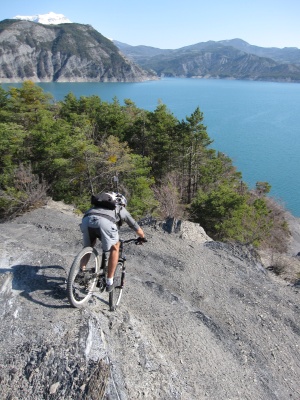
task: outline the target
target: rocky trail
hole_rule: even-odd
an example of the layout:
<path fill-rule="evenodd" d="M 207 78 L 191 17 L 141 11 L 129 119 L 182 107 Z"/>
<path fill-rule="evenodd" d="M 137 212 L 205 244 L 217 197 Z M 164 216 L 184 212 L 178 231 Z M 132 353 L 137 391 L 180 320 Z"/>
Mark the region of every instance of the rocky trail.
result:
<path fill-rule="evenodd" d="M 71 308 L 66 297 L 66 279 L 72 260 L 81 247 L 80 218 L 67 209 L 53 203 L 49 206 L 36 210 L 1 225 L 0 241 L 0 398 L 5 400 L 76 399 L 148 399 L 271 400 L 300 399 L 300 330 L 299 287 L 288 284 L 263 267 L 257 255 L 247 247 L 200 240 L 193 234 L 168 233 L 159 227 L 144 226 L 148 241 L 144 246 L 127 246 L 127 268 L 126 285 L 120 307 L 114 312 L 109 311 L 106 297 L 96 293 L 89 305 L 83 310 Z M 122 227 L 122 236 L 127 238 L 133 236 L 130 230 Z"/>

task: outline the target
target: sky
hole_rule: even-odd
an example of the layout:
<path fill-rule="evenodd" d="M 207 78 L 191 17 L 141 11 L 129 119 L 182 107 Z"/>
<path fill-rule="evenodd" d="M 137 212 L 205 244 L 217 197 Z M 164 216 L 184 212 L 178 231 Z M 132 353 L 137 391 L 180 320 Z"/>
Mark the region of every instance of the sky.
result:
<path fill-rule="evenodd" d="M 167 49 L 175 49 L 201 42 L 225 40 L 237 38 L 243 39 L 250 44 L 265 47 L 295 47 L 300 48 L 300 0 L 294 0 L 153 0 L 149 1 L 137 0 L 2 0 L 0 8 L 0 21 L 18 15 L 29 15 L 44 14 L 51 12 L 62 14 L 73 22 L 89 24 L 103 35 L 108 38 L 132 45 L 143 45 Z"/>

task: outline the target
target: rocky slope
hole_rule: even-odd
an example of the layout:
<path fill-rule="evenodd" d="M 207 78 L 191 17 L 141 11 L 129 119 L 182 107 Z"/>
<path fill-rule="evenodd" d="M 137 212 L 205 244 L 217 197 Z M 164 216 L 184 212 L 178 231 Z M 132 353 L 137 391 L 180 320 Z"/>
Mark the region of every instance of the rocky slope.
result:
<path fill-rule="evenodd" d="M 1 315 L 0 334 L 0 399 L 7 399 L 127 399 L 154 399 L 209 400 L 231 399 L 266 400 L 299 399 L 300 354 L 299 347 L 299 288 L 288 284 L 263 268 L 257 255 L 248 248 L 236 245 L 227 245 L 211 241 L 203 242 L 202 236 L 189 233 L 190 227 L 185 226 L 185 232 L 169 233 L 160 227 L 144 227 L 149 241 L 143 246 L 128 246 L 128 271 L 125 291 L 120 308 L 114 313 L 108 311 L 107 298 L 95 293 L 93 300 L 85 310 L 72 309 L 67 303 L 65 282 L 73 257 L 81 247 L 81 237 L 78 227 L 80 218 L 56 202 L 48 206 L 31 212 L 1 225 L 0 292 Z M 126 237 L 133 235 L 126 228 L 122 228 L 122 235 Z"/>
<path fill-rule="evenodd" d="M 52 81 L 61 82 L 116 82 L 141 81 L 153 79 L 154 75 L 146 72 L 138 66 L 124 57 L 113 43 L 91 27 L 87 25 L 69 23 L 57 25 L 44 25 L 29 21 L 5 20 L 0 23 L 0 82 L 18 82 L 30 79 L 35 82 L 48 82 Z"/>

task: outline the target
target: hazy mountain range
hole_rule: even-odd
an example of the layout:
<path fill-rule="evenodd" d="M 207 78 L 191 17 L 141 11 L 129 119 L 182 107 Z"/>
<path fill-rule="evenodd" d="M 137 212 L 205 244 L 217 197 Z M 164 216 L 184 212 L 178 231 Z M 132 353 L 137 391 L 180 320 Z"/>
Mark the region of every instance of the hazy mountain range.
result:
<path fill-rule="evenodd" d="M 169 49 L 162 49 L 146 46 L 131 46 L 121 42 L 113 41 L 125 55 L 145 69 L 154 70 L 159 76 L 199 78 L 217 78 L 258 80 L 279 81 L 289 81 L 300 82 L 300 50 L 296 48 L 265 48 L 251 45 L 240 39 L 231 39 L 233 40 L 213 41 L 203 42 L 173 50 Z"/>
<path fill-rule="evenodd" d="M 252 45 L 240 39 L 202 42 L 176 49 L 163 49 L 142 45 L 134 46 L 118 41 L 112 41 L 99 33 L 89 25 L 73 23 L 63 15 L 51 13 L 32 16 L 17 16 L 13 19 L 0 22 L 0 82 L 16 82 L 28 79 L 35 81 L 140 81 L 165 77 L 209 78 L 293 82 L 300 82 L 300 48 L 266 48 Z"/>

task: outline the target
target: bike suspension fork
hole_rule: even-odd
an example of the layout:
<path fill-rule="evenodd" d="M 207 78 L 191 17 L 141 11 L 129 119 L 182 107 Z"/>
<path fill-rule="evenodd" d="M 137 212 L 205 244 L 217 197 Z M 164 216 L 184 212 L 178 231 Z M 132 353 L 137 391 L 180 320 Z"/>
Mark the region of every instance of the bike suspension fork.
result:
<path fill-rule="evenodd" d="M 118 261 L 122 262 L 122 266 L 121 283 L 121 287 L 123 288 L 125 283 L 126 267 L 126 257 L 124 256 L 123 258 Z"/>

